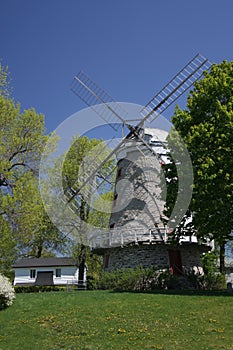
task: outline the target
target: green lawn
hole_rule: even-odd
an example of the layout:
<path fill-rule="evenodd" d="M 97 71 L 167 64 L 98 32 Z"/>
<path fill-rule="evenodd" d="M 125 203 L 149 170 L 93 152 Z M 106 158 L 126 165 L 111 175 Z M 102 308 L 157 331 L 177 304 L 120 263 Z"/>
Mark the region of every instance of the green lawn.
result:
<path fill-rule="evenodd" d="M 18 294 L 13 306 L 0 312 L 0 350 L 18 350 L 81 349 L 101 350 L 120 349 L 166 349 L 172 350 L 233 349 L 233 296 L 223 295 L 195 295 L 191 293 L 186 295 L 159 293 L 152 294 L 140 293 L 116 293 L 105 291 L 73 291 L 68 293 L 64 292 L 39 293 L 31 294 Z"/>

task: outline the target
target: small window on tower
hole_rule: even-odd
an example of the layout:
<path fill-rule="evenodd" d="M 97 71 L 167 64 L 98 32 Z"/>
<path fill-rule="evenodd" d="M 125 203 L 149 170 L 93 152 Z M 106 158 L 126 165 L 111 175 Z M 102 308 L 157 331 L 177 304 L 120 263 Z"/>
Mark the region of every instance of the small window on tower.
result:
<path fill-rule="evenodd" d="M 116 204 L 116 202 L 118 195 L 116 192 L 114 195 L 113 204 L 113 208 Z"/>
<path fill-rule="evenodd" d="M 122 168 L 119 168 L 117 174 L 117 178 L 121 177 L 122 173 Z"/>
<path fill-rule="evenodd" d="M 109 227 L 111 228 L 109 229 L 113 229 L 115 225 L 115 223 L 111 223 Z"/>

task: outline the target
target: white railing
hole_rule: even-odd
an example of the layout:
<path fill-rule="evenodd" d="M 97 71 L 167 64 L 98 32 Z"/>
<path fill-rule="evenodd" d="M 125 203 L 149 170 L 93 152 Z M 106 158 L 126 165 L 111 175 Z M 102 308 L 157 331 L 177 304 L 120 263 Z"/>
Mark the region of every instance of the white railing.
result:
<path fill-rule="evenodd" d="M 162 242 L 167 243 L 170 238 L 169 234 L 167 231 L 166 227 L 160 227 L 151 229 L 139 228 L 128 227 L 128 228 L 121 227 L 117 227 L 117 228 L 93 232 L 90 238 L 89 236 L 90 246 L 91 249 L 105 248 L 122 247 L 131 243 L 137 244 L 144 243 L 160 243 Z M 208 246 L 212 246 L 212 241 L 203 242 L 197 239 L 196 235 L 191 235 L 189 236 L 183 236 L 179 238 L 179 243 L 182 244 L 189 243 L 204 244 Z"/>
<path fill-rule="evenodd" d="M 67 292 L 74 289 L 81 290 L 85 290 L 87 289 L 87 285 L 86 280 L 83 280 L 74 279 L 70 280 L 67 280 L 66 285 L 66 290 Z"/>
<path fill-rule="evenodd" d="M 138 244 L 142 242 L 146 242 L 150 243 L 155 242 L 167 242 L 167 235 L 166 228 L 162 227 L 157 229 L 133 228 L 124 228 L 120 227 L 105 231 L 100 232 L 93 234 L 90 240 L 91 249 L 102 248 L 109 248 L 113 247 L 122 246 L 132 243 Z"/>

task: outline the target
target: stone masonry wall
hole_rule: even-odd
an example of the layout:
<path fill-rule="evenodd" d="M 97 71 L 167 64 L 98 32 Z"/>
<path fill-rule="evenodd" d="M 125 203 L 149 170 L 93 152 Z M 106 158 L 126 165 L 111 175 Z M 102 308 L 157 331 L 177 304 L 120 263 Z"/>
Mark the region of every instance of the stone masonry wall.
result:
<path fill-rule="evenodd" d="M 182 265 L 187 268 L 195 266 L 201 266 L 200 255 L 201 251 L 201 247 L 197 244 L 192 244 L 182 245 L 175 248 L 167 244 L 162 243 L 158 244 L 151 244 L 133 245 L 122 248 L 121 247 L 113 248 L 106 250 L 105 255 L 109 255 L 107 271 L 112 271 L 118 269 L 125 268 L 129 268 L 144 267 L 142 268 L 154 267 L 157 269 L 166 269 L 170 267 L 169 260 L 168 249 L 172 249 L 179 250 L 181 254 Z"/>

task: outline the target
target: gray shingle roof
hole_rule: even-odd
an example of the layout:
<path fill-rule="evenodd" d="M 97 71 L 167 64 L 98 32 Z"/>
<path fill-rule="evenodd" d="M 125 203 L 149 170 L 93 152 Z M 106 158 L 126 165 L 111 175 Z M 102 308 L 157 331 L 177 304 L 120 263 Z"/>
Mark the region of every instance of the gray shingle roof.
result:
<path fill-rule="evenodd" d="M 12 266 L 14 268 L 29 267 L 43 267 L 70 266 L 74 266 L 76 265 L 74 259 L 69 257 L 48 257 L 44 258 L 23 258 L 18 261 Z"/>

